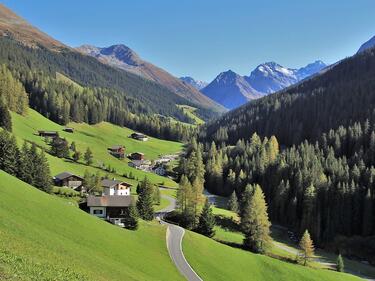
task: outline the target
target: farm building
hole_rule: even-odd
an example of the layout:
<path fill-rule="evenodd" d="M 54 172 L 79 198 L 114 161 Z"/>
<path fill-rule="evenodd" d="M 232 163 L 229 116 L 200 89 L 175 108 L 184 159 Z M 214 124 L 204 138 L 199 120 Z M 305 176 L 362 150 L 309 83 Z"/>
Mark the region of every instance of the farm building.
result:
<path fill-rule="evenodd" d="M 59 137 L 59 135 L 57 131 L 49 131 L 39 130 L 37 134 L 42 137 L 46 137 L 53 138 Z"/>
<path fill-rule="evenodd" d="M 64 172 L 57 175 L 53 178 L 54 184 L 57 186 L 64 187 L 68 187 L 73 189 L 74 190 L 80 191 L 82 188 L 84 179 L 81 177 L 73 174 L 69 172 Z"/>
<path fill-rule="evenodd" d="M 67 127 L 62 130 L 69 133 L 74 133 L 74 129 L 75 128 Z"/>
<path fill-rule="evenodd" d="M 121 145 L 116 145 L 109 148 L 108 149 L 110 154 L 118 158 L 123 159 L 125 156 L 125 147 Z"/>
<path fill-rule="evenodd" d="M 139 152 L 135 152 L 130 155 L 130 159 L 135 160 L 144 160 L 145 158 L 145 157 L 144 153 Z"/>
<path fill-rule="evenodd" d="M 131 136 L 131 138 L 141 141 L 147 141 L 148 139 L 149 138 L 145 135 L 141 133 L 132 133 Z"/>

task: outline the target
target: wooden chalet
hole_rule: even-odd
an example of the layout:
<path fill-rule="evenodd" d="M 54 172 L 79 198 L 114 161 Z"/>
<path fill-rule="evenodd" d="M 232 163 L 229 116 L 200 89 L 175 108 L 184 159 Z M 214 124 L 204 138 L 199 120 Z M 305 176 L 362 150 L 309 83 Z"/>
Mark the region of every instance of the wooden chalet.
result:
<path fill-rule="evenodd" d="M 145 135 L 141 133 L 135 133 L 137 132 L 131 134 L 131 138 L 141 141 L 147 141 L 148 139 L 149 138 Z"/>
<path fill-rule="evenodd" d="M 68 172 L 64 172 L 55 176 L 53 179 L 55 185 L 61 187 L 67 187 L 77 191 L 81 191 L 83 186 L 84 179 L 81 177 Z"/>
<path fill-rule="evenodd" d="M 40 130 L 36 133 L 40 136 L 43 137 L 55 138 L 59 137 L 59 135 L 57 131 L 48 131 Z"/>
<path fill-rule="evenodd" d="M 74 129 L 75 128 L 67 127 L 62 130 L 69 133 L 74 133 Z"/>
<path fill-rule="evenodd" d="M 139 152 L 135 152 L 130 155 L 130 159 L 135 160 L 145 160 L 145 156 L 144 153 Z"/>
<path fill-rule="evenodd" d="M 110 147 L 112 148 L 108 148 L 109 153 L 114 156 L 118 158 L 123 159 L 125 156 L 125 147 L 120 145 L 117 145 L 115 146 Z"/>

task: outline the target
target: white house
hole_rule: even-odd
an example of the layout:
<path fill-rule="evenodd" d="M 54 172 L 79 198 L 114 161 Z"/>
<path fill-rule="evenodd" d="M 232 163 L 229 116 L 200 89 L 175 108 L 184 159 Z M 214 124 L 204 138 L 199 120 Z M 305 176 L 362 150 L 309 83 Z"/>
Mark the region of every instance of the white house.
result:
<path fill-rule="evenodd" d="M 90 210 L 90 214 L 109 221 L 114 224 L 121 226 L 123 226 L 122 221 L 126 215 L 127 208 L 131 205 L 133 200 L 132 196 L 116 195 L 112 195 L 96 196 L 90 195 L 87 199 L 87 205 Z"/>
<path fill-rule="evenodd" d="M 113 179 L 113 180 L 108 179 L 104 179 L 101 184 L 103 188 L 103 195 L 112 196 L 116 195 L 119 196 L 130 196 L 131 190 L 131 184 L 121 181 Z"/>

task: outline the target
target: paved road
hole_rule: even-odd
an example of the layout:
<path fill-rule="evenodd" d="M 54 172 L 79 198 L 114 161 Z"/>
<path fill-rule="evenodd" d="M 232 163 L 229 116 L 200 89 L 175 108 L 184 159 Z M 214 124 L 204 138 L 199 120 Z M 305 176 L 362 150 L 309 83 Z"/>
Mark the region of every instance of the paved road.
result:
<path fill-rule="evenodd" d="M 172 260 L 179 271 L 187 280 L 192 281 L 203 281 L 191 267 L 184 256 L 182 249 L 182 240 L 185 233 L 185 230 L 181 227 L 162 221 L 160 223 L 167 225 L 166 237 L 166 241 L 169 254 Z M 162 195 L 162 197 L 170 201 L 170 205 L 163 209 L 158 211 L 155 215 L 162 219 L 166 213 L 170 212 L 176 209 L 176 199 L 170 196 L 166 195 Z"/>

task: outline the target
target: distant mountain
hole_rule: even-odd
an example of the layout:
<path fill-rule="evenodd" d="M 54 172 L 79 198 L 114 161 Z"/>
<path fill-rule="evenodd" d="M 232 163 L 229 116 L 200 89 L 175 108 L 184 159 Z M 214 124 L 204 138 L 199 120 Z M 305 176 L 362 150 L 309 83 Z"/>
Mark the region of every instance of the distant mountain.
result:
<path fill-rule="evenodd" d="M 104 63 L 133 73 L 158 83 L 165 87 L 176 94 L 192 102 L 215 111 L 223 111 L 224 109 L 213 101 L 204 95 L 195 88 L 189 84 L 184 82 L 168 73 L 168 72 L 150 63 L 141 59 L 138 54 L 128 47 L 122 44 L 101 48 L 89 45 L 85 45 L 75 48 L 82 53 L 92 56 Z"/>
<path fill-rule="evenodd" d="M 235 108 L 251 100 L 256 99 L 262 96 L 262 94 L 255 90 L 243 77 L 236 73 L 230 70 L 220 73 L 213 81 L 204 88 L 202 90 L 203 93 L 220 104 L 229 109 Z"/>
<path fill-rule="evenodd" d="M 180 77 L 180 81 L 181 80 L 186 83 L 192 86 L 198 90 L 200 90 L 207 86 L 208 84 L 207 82 L 199 80 L 195 80 L 194 78 L 187 76 L 185 77 Z"/>
<path fill-rule="evenodd" d="M 22 18 L 6 7 L 0 3 L 0 36 L 11 38 L 16 40 L 30 47 L 35 47 L 39 45 L 43 46 L 50 49 L 54 49 L 69 48 L 69 47 L 51 37 L 30 24 Z"/>
<path fill-rule="evenodd" d="M 251 72 L 250 76 L 241 76 L 231 71 L 224 72 L 219 75 L 207 86 L 201 90 L 202 93 L 229 109 L 232 109 L 241 105 L 251 100 L 256 99 L 265 95 L 276 92 L 299 82 L 323 70 L 327 65 L 323 62 L 318 60 L 304 67 L 297 69 L 286 68 L 274 62 L 269 62 L 259 65 Z"/>
<path fill-rule="evenodd" d="M 362 44 L 357 53 L 360 53 L 364 51 L 373 47 L 375 47 L 375 36 L 372 37 L 372 38 L 363 44 Z"/>
<path fill-rule="evenodd" d="M 299 69 L 293 69 L 284 67 L 274 62 L 270 62 L 259 65 L 256 69 L 251 72 L 250 76 L 245 78 L 252 87 L 258 91 L 263 93 L 268 94 L 279 91 L 296 83 L 320 71 L 327 65 L 318 59 L 317 61 Z"/>

